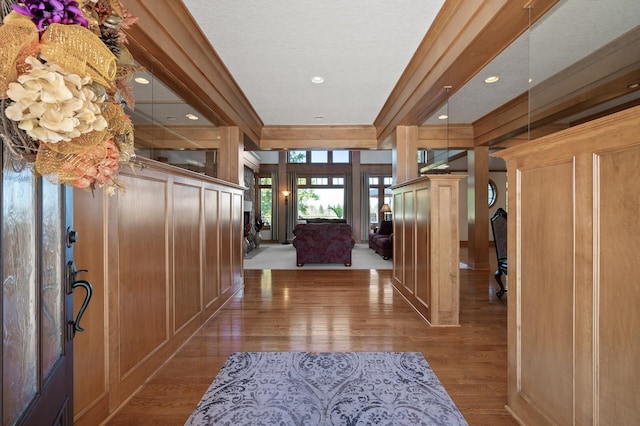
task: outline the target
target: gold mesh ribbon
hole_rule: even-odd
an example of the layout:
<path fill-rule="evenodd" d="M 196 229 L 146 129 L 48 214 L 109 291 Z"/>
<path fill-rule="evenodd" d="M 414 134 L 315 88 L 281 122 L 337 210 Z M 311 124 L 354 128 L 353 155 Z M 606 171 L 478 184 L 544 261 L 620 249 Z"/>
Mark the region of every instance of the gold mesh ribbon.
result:
<path fill-rule="evenodd" d="M 104 142 L 88 149 L 81 155 L 67 154 L 61 153 L 51 149 L 54 144 L 46 143 L 41 143 L 36 159 L 36 170 L 49 181 L 55 184 L 70 184 L 83 177 L 105 158 L 107 154 L 106 140 Z"/>
<path fill-rule="evenodd" d="M 130 117 L 126 115 L 123 108 L 112 102 L 106 102 L 103 106 L 103 115 L 107 121 L 109 130 L 113 133 L 113 139 L 117 146 L 120 153 L 119 163 L 128 163 L 133 160 L 135 156 L 134 143 L 134 129 Z"/>
<path fill-rule="evenodd" d="M 96 82 L 106 87 L 110 87 L 116 76 L 117 70 L 116 58 L 106 45 L 91 31 L 78 25 L 51 24 L 43 34 L 40 40 L 41 46 L 40 50 L 41 54 L 46 60 L 51 61 L 62 67 L 65 71 L 82 76 L 89 75 Z"/>
<path fill-rule="evenodd" d="M 81 135 L 68 141 L 62 141 L 55 143 L 48 143 L 48 149 L 63 154 L 78 154 L 84 152 L 88 149 L 93 147 L 99 144 L 105 140 L 111 137 L 107 129 L 100 131 L 92 131 Z"/>
<path fill-rule="evenodd" d="M 10 14 L 5 17 L 3 24 L 0 28 L 0 99 L 7 99 L 6 91 L 10 82 L 16 81 L 19 73 L 16 64 L 24 63 L 23 58 L 28 54 L 24 52 L 35 50 L 38 42 L 39 36 L 37 28 L 33 22 L 27 17 L 12 11 Z"/>

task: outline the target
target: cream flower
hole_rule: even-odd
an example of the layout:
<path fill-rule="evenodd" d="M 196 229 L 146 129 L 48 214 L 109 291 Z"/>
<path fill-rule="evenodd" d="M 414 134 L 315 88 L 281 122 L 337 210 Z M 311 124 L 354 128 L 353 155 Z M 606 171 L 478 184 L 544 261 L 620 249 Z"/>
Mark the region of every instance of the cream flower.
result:
<path fill-rule="evenodd" d="M 92 82 L 91 78 L 67 73 L 60 67 L 50 62 L 44 64 L 34 57 L 28 57 L 25 62 L 31 66 L 30 71 L 18 77 L 18 81 L 10 83 L 6 94 L 14 103 L 5 109 L 5 113 L 8 118 L 19 123 L 19 128 L 25 130 L 30 137 L 45 142 L 56 143 L 60 141 L 68 141 L 81 135 L 95 130 L 100 131 L 105 129 L 108 124 L 101 112 L 101 107 L 104 100 L 103 96 L 98 96 L 89 88 Z"/>

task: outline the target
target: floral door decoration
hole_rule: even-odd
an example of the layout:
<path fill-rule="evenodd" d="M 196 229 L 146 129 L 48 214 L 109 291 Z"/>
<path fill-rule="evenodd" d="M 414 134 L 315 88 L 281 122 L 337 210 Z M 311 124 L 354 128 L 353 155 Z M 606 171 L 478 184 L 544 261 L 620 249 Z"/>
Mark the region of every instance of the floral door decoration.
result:
<path fill-rule="evenodd" d="M 124 109 L 125 105 L 131 109 L 135 106 L 130 83 L 134 72 L 139 69 L 125 45 L 126 39 L 123 29 L 129 28 L 136 20 L 122 5 L 120 0 L 85 0 L 80 4 L 74 0 L 25 0 L 20 4 L 4 0 L 3 21 L 0 30 L 0 135 L 5 146 L 14 158 L 33 167 L 34 171 L 53 183 L 93 189 L 103 188 L 110 194 L 125 190 L 117 178 L 120 165 L 131 164 L 135 160 L 133 126 Z"/>

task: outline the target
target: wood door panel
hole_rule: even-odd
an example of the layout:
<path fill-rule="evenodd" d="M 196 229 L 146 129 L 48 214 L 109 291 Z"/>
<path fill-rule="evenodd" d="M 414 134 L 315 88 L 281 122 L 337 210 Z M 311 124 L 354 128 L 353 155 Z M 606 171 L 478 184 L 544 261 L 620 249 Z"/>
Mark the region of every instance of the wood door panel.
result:
<path fill-rule="evenodd" d="M 174 266 L 174 333 L 200 312 L 201 308 L 200 274 L 201 266 L 200 250 L 201 246 L 200 217 L 200 187 L 180 184 L 175 183 L 173 187 L 173 204 Z"/>
<path fill-rule="evenodd" d="M 542 407 L 544 412 L 557 424 L 571 424 L 573 413 L 573 309 L 567 306 L 566 301 L 573 301 L 573 262 L 567 260 L 573 257 L 574 210 L 573 205 L 573 162 L 569 161 L 521 171 L 520 178 L 521 203 L 516 210 L 520 218 L 519 240 L 528 242 L 519 246 L 520 288 L 519 300 L 527 300 L 519 306 L 521 314 L 518 342 L 521 348 L 520 369 L 520 392 L 532 405 Z"/>
<path fill-rule="evenodd" d="M 167 261 L 168 257 L 167 214 L 167 181 L 141 177 L 125 177 L 127 193 L 118 200 L 118 214 L 119 286 L 118 290 L 119 348 L 120 376 L 124 377 L 130 370 L 161 345 L 169 338 L 168 328 L 169 276 Z"/>
<path fill-rule="evenodd" d="M 599 385 L 596 391 L 599 420 L 600 424 L 640 424 L 640 391 L 637 374 L 630 373 L 638 370 L 638 361 L 640 357 L 640 340 L 638 336 L 640 288 L 637 278 L 640 274 L 640 254 L 639 247 L 640 225 L 638 214 L 640 210 L 640 181 L 629 177 L 637 176 L 640 165 L 640 147 L 601 155 L 599 163 L 599 208 L 600 212 L 599 231 L 597 235 L 600 261 L 599 276 L 596 287 L 600 303 L 598 313 L 596 359 L 598 376 L 596 381 Z M 634 277 L 637 279 L 621 279 L 621 277 Z"/>

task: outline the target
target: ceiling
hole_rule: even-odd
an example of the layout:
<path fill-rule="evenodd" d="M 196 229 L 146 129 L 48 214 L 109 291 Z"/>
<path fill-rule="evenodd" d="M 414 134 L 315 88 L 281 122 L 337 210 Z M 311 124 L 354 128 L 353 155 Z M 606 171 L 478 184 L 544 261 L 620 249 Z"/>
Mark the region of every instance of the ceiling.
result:
<path fill-rule="evenodd" d="M 373 123 L 445 0 L 328 0 L 311 2 L 307 0 L 281 0 L 277 2 L 220 0 L 182 0 L 265 125 L 369 125 Z M 426 120 L 425 124 L 439 123 L 437 117 L 447 110 L 450 122 L 471 123 L 528 90 L 530 77 L 534 86 L 568 68 L 625 33 L 640 31 L 640 3 L 636 0 L 563 0 L 461 88 L 452 88 L 448 103 Z M 135 85 L 136 109 L 133 120 L 147 120 L 166 125 L 194 124 L 184 116 L 196 112 L 151 75 L 152 85 Z M 581 115 L 594 114 L 597 109 L 610 108 L 623 101 L 638 100 L 640 90 L 635 90 L 623 98 L 587 110 Z M 487 84 L 483 80 L 492 74 L 501 77 L 497 83 Z M 636 43 L 629 55 L 640 59 L 640 45 Z M 324 83 L 315 84 L 310 80 L 315 76 L 324 77 Z M 579 119 L 565 116 L 564 121 Z M 201 119 L 197 124 L 209 124 Z"/>

